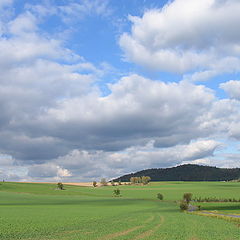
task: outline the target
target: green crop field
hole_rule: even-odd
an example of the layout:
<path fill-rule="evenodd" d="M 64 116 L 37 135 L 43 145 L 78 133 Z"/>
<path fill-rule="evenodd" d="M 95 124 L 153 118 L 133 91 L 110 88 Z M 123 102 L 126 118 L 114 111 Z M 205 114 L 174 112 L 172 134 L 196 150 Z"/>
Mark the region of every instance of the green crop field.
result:
<path fill-rule="evenodd" d="M 119 240 L 127 239 L 180 240 L 240 240 L 240 230 L 239 223 L 211 217 L 197 215 L 180 211 L 177 201 L 181 200 L 183 193 L 190 192 L 196 197 L 240 198 L 240 183 L 222 182 L 165 182 L 151 183 L 146 186 L 124 186 L 113 187 L 111 186 L 95 188 L 91 187 L 65 186 L 65 190 L 56 190 L 56 184 L 9 183 L 5 182 L 0 184 L 0 240 L 18 239 L 31 240 L 35 239 L 40 240 L 55 239 L 65 240 L 86 239 L 93 240 L 97 239 L 102 240 L 118 239 Z M 240 203 L 230 203 L 196 203 L 209 211 L 215 210 L 226 213 L 240 213 Z M 113 197 L 113 189 L 119 188 L 121 192 L 122 197 Z M 159 201 L 156 196 L 158 192 L 164 194 L 164 201 Z"/>

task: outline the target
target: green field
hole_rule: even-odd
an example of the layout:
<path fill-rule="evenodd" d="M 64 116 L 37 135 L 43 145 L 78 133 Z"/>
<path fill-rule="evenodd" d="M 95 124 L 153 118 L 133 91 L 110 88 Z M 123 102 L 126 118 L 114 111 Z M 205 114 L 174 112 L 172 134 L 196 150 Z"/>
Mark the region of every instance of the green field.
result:
<path fill-rule="evenodd" d="M 85 239 L 92 240 L 97 239 L 102 240 L 117 239 L 121 240 L 126 239 L 150 239 L 157 240 L 161 239 L 170 240 L 213 240 L 217 239 L 222 240 L 240 240 L 240 230 L 239 223 L 211 217 L 200 216 L 193 214 L 180 212 L 179 207 L 176 201 L 180 200 L 184 192 L 192 192 L 194 196 L 228 198 L 240 198 L 240 183 L 222 182 L 167 182 L 151 183 L 146 186 L 119 186 L 122 196 L 118 197 L 112 197 L 114 187 L 110 186 L 97 188 L 89 187 L 65 186 L 66 190 L 56 190 L 56 184 L 9 183 L 0 183 L 0 239 L 23 239 L 27 240 L 36 239 L 40 240 L 55 239 L 70 240 Z M 236 213 L 240 214 L 240 203 L 198 203 L 204 208 L 208 210 L 215 210 L 226 213 Z M 157 193 L 162 193 L 164 196 L 164 201 L 159 201 L 156 197 Z"/>

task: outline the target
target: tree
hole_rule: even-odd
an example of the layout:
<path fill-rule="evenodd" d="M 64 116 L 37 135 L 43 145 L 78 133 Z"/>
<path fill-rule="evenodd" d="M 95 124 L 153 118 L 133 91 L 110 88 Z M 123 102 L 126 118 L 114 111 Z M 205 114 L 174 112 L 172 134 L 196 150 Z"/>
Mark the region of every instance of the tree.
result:
<path fill-rule="evenodd" d="M 192 193 L 184 193 L 183 198 L 184 202 L 185 201 L 188 205 L 191 200 L 192 198 Z"/>
<path fill-rule="evenodd" d="M 145 185 L 149 183 L 151 179 L 149 176 L 142 176 L 141 178 L 141 182 Z"/>
<path fill-rule="evenodd" d="M 102 178 L 100 182 L 101 185 L 103 186 L 107 186 L 108 185 L 106 179 L 104 178 Z"/>
<path fill-rule="evenodd" d="M 142 177 L 137 177 L 137 183 L 142 183 Z"/>
<path fill-rule="evenodd" d="M 60 182 L 58 183 L 57 184 L 57 188 L 60 190 L 64 190 L 64 185 Z"/>
<path fill-rule="evenodd" d="M 97 187 L 97 182 L 95 181 L 93 181 L 93 187 Z"/>
<path fill-rule="evenodd" d="M 135 177 L 131 177 L 130 180 L 131 184 L 135 184 Z"/>
<path fill-rule="evenodd" d="M 144 185 L 148 184 L 151 179 L 149 176 L 143 176 L 139 177 L 131 177 L 130 180 L 131 184 L 136 184 L 143 183 Z"/>

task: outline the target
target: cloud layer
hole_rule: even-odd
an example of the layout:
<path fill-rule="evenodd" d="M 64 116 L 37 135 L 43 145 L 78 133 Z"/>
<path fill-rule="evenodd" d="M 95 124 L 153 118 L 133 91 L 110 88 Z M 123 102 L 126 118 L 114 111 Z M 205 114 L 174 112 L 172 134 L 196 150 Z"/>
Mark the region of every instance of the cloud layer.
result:
<path fill-rule="evenodd" d="M 2 177 L 13 180 L 29 180 L 47 181 L 63 179 L 74 181 L 92 180 L 102 177 L 115 177 L 128 172 L 154 167 L 166 167 L 187 162 L 223 164 L 214 157 L 215 153 L 225 147 L 219 140 L 225 139 L 240 140 L 240 96 L 239 80 L 224 81 L 220 86 L 231 98 L 218 99 L 214 90 L 188 80 L 188 75 L 183 76 L 183 80 L 178 82 L 165 82 L 144 77 L 139 74 L 129 74 L 108 85 L 108 95 L 104 94 L 97 83 L 106 77 L 106 70 L 101 63 L 97 66 L 69 48 L 63 38 L 45 31 L 40 27 L 46 16 L 58 15 L 65 23 L 76 17 L 76 9 L 82 13 L 79 19 L 94 14 L 109 17 L 110 11 L 107 4 L 98 5 L 98 1 L 92 1 L 89 6 L 81 2 L 62 6 L 26 5 L 22 13 L 16 14 L 11 6 L 12 2 L 5 0 L 0 3 L 0 13 L 4 12 L 7 17 L 0 19 L 0 167 Z M 234 22 L 239 21 L 239 2 L 231 0 L 218 2 L 211 0 L 197 1 L 175 0 L 161 9 L 147 10 L 142 17 L 131 17 L 132 29 L 130 33 L 124 33 L 120 39 L 120 44 L 129 60 L 153 69 L 175 72 L 190 73 L 192 80 L 206 79 L 221 72 L 239 71 L 239 35 L 234 27 Z M 238 161 L 232 157 L 231 166 Z M 62 13 L 68 14 L 63 18 Z"/>

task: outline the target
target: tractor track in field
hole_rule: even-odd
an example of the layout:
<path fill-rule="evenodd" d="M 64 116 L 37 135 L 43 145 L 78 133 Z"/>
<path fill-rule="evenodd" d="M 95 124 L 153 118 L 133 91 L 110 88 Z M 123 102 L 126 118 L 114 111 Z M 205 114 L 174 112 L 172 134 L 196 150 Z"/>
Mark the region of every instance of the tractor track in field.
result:
<path fill-rule="evenodd" d="M 76 229 L 74 230 L 69 230 L 60 232 L 56 234 L 54 234 L 54 236 L 58 236 L 70 234 L 81 233 L 85 235 L 87 234 L 91 234 L 95 232 L 91 231 L 87 231 Z"/>
<path fill-rule="evenodd" d="M 144 232 L 138 235 L 134 238 L 132 239 L 135 240 L 142 239 L 148 237 L 157 231 L 158 228 L 161 227 L 161 226 L 164 221 L 164 217 L 161 216 L 160 219 L 160 223 L 155 226 L 151 229 Z"/>
<path fill-rule="evenodd" d="M 131 228 L 124 231 L 111 234 L 108 235 L 101 238 L 98 239 L 100 240 L 107 240 L 115 238 L 126 235 L 130 233 L 139 229 L 140 228 L 142 228 L 142 226 L 138 226 Z"/>
<path fill-rule="evenodd" d="M 116 238 L 122 236 L 126 235 L 139 229 L 144 227 L 147 223 L 152 222 L 155 218 L 155 216 L 152 216 L 146 220 L 143 225 L 135 226 L 137 227 L 130 228 L 124 231 L 119 232 L 110 234 L 102 237 L 102 238 L 97 239 L 99 240 L 108 240 Z"/>

